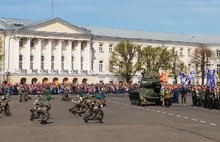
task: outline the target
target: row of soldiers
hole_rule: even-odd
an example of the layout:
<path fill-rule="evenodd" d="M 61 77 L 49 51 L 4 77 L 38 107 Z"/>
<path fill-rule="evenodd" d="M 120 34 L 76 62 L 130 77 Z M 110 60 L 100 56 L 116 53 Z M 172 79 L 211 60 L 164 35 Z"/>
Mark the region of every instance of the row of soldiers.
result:
<path fill-rule="evenodd" d="M 81 117 L 84 113 L 84 118 L 83 118 L 86 123 L 91 120 L 98 120 L 101 124 L 103 121 L 104 114 L 101 108 L 106 105 L 104 89 L 100 89 L 98 93 L 94 92 L 92 92 L 85 94 L 82 90 L 79 94 L 77 99 L 73 101 L 74 103 L 74 107 L 69 109 L 70 112 L 75 115 L 76 114 L 77 114 Z"/>
<path fill-rule="evenodd" d="M 192 98 L 193 106 L 197 106 L 211 109 L 220 109 L 220 88 L 218 87 L 212 88 L 208 86 L 192 86 L 191 91 L 192 89 L 191 95 L 192 93 Z"/>
<path fill-rule="evenodd" d="M 104 114 L 101 108 L 105 105 L 105 94 L 103 89 L 100 89 L 97 95 L 95 92 L 93 92 L 87 93 L 87 94 L 82 91 L 81 90 L 76 100 L 72 101 L 74 102 L 74 107 L 68 110 L 73 114 L 78 114 L 79 116 L 84 115 L 84 118 L 83 118 L 86 123 L 91 120 L 97 120 L 101 123 L 104 116 Z M 37 95 L 38 99 L 35 102 L 35 107 L 29 111 L 31 111 L 31 116 L 30 120 L 33 121 L 34 119 L 41 118 L 41 124 L 46 124 L 49 118 L 49 111 L 51 108 L 50 101 L 52 98 L 50 94 L 50 92 L 48 88 L 42 90 L 42 93 Z M 65 89 L 66 92 L 64 92 L 65 95 L 62 96 L 62 101 L 68 93 L 68 92 L 69 91 Z"/>

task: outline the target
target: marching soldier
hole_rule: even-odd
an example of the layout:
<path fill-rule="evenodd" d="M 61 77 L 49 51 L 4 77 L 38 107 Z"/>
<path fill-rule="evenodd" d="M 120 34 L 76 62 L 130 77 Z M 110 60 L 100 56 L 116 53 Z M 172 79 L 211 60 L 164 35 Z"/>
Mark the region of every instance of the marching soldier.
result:
<path fill-rule="evenodd" d="M 32 109 L 31 112 L 32 113 L 31 118 L 30 120 L 32 121 L 34 119 L 38 118 L 40 114 L 42 117 L 41 124 L 45 124 L 49 123 L 47 121 L 49 118 L 49 111 L 51 108 L 50 100 L 52 99 L 51 94 L 50 96 L 50 91 L 48 90 L 46 90 L 42 92 L 42 96 L 39 96 L 39 98 L 35 105 L 36 105 L 35 109 Z"/>

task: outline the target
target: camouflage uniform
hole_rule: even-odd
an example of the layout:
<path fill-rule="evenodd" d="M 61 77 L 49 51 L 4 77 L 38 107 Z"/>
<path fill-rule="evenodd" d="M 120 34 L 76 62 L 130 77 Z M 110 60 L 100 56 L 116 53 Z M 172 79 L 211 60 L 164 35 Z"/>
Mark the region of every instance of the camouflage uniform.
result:
<path fill-rule="evenodd" d="M 50 100 L 53 98 L 50 95 L 48 89 L 46 92 L 45 90 L 42 94 L 46 96 L 39 96 L 39 98 L 35 104 L 36 106 L 35 108 L 31 110 L 32 113 L 30 121 L 31 120 L 41 117 L 39 116 L 41 115 L 42 117 L 41 124 L 46 124 L 48 119 L 49 119 L 49 110 L 51 109 Z"/>
<path fill-rule="evenodd" d="M 102 122 L 104 115 L 104 114 L 102 110 L 100 109 L 104 106 L 105 102 L 104 97 L 105 96 L 99 95 L 94 94 L 93 96 L 95 97 L 90 101 L 92 102 L 90 106 L 89 107 L 89 115 L 85 116 L 84 119 L 84 120 L 86 123 L 91 120 L 97 120 L 101 123 L 103 123 L 103 120 Z"/>

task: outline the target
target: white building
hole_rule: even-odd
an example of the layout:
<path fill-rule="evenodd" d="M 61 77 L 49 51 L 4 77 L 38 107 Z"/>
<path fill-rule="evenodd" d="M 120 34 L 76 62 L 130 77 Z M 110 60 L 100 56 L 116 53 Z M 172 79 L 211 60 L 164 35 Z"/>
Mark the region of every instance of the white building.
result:
<path fill-rule="evenodd" d="M 2 80 L 8 78 L 12 83 L 20 82 L 21 78 L 25 78 L 27 83 L 40 82 L 47 80 L 50 82 L 57 81 L 60 83 L 66 80 L 81 83 L 81 82 L 94 83 L 102 82 L 107 83 L 111 81 L 116 82 L 123 80 L 121 78 L 112 74 L 108 71 L 109 58 L 112 50 L 117 43 L 123 40 L 128 40 L 143 47 L 148 45 L 157 46 L 161 46 L 175 49 L 180 56 L 180 60 L 187 66 L 189 70 L 193 70 L 196 65 L 191 65 L 190 60 L 192 54 L 195 48 L 201 44 L 205 44 L 215 52 L 216 56 L 220 56 L 220 36 L 202 35 L 175 34 L 169 33 L 150 32 L 112 28 L 107 28 L 87 26 L 79 26 L 70 24 L 70 23 L 59 18 L 55 18 L 43 21 L 36 21 L 19 19 L 5 18 L 0 18 L 0 38 L 2 38 L 2 46 L 1 50 L 4 54 L 4 60 L 2 64 Z M 209 66 L 220 72 L 220 61 L 216 60 Z M 137 82 L 140 78 L 140 74 L 139 74 L 133 78 L 133 82 Z"/>

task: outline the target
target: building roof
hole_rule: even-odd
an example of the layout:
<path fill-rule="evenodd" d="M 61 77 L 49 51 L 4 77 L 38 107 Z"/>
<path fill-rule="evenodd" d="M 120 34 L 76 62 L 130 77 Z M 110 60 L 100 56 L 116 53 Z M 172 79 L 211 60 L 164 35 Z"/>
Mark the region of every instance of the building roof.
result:
<path fill-rule="evenodd" d="M 2 17 L 2 19 L 0 16 L 0 29 L 5 30 L 12 30 L 26 26 L 27 26 L 36 22 L 37 21 L 23 19 L 7 18 Z"/>
<path fill-rule="evenodd" d="M 220 44 L 220 35 L 213 35 L 191 34 L 182 34 L 170 33 L 154 32 L 150 32 L 138 30 L 132 30 L 116 28 L 94 27 L 96 26 L 83 26 L 87 29 L 92 31 L 92 35 L 93 34 L 97 36 L 106 36 L 133 39 L 146 39 L 151 40 L 168 41 L 183 42 L 192 43 L 211 44 Z"/>
<path fill-rule="evenodd" d="M 150 32 L 138 30 L 132 30 L 117 28 L 95 27 L 97 26 L 78 26 L 70 24 L 70 23 L 59 18 L 48 19 L 40 21 L 27 20 L 23 19 L 7 18 L 0 18 L 0 30 L 12 30 L 22 28 L 23 30 L 25 29 L 29 29 L 33 27 L 52 20 L 58 20 L 74 27 L 77 27 L 82 30 L 84 29 L 91 31 L 91 33 L 95 36 L 103 36 L 120 38 L 133 39 L 154 40 L 160 41 L 181 42 L 188 43 L 209 44 L 220 44 L 220 35 L 213 35 L 193 34 L 182 34 L 172 33 L 154 32 Z"/>

